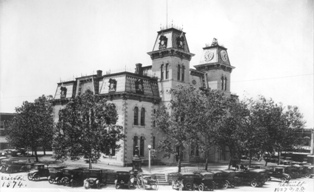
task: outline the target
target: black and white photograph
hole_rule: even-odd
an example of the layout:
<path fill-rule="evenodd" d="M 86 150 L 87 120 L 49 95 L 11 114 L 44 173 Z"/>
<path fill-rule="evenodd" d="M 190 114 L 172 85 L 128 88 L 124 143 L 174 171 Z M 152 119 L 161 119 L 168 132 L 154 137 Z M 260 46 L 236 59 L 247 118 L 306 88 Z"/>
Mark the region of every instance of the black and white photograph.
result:
<path fill-rule="evenodd" d="M 30 191 L 34 192 L 75 191 L 183 191 L 276 192 L 314 192 L 314 0 L 0 0 L 0 191 Z"/>

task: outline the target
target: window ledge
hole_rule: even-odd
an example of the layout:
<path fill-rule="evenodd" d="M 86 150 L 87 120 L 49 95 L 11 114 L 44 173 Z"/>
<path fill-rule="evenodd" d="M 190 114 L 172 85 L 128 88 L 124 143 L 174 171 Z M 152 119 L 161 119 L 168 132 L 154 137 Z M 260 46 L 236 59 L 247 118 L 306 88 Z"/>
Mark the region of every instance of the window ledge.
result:
<path fill-rule="evenodd" d="M 145 128 L 147 126 L 143 125 L 133 125 L 132 128 Z"/>

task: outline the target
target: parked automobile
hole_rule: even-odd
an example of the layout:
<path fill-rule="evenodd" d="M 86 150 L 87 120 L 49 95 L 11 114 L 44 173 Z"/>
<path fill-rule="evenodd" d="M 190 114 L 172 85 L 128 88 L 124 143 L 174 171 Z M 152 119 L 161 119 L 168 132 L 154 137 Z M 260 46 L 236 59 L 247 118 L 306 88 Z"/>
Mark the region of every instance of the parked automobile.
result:
<path fill-rule="evenodd" d="M 52 166 L 47 169 L 49 169 L 49 173 L 48 182 L 51 184 L 61 184 L 61 180 L 63 177 L 63 169 L 67 166 Z"/>
<path fill-rule="evenodd" d="M 193 185 L 194 189 L 198 189 L 200 191 L 206 191 L 210 190 L 210 191 L 214 190 L 215 185 L 213 179 L 214 174 L 210 172 L 204 172 L 200 173 L 195 173 L 196 176 L 195 176 Z"/>
<path fill-rule="evenodd" d="M 28 174 L 28 179 L 32 181 L 34 180 L 37 181 L 41 179 L 43 177 L 44 177 L 48 178 L 49 176 L 49 171 L 47 165 L 43 164 L 35 164 L 33 170 L 31 170 Z"/>
<path fill-rule="evenodd" d="M 7 173 L 5 172 L 10 171 L 8 172 L 9 174 L 11 170 L 12 172 L 12 164 L 14 164 L 18 162 L 18 160 L 6 159 L 2 159 L 1 162 L 1 166 L 0 171 L 3 173 Z M 11 167 L 10 170 L 7 168 Z"/>
<path fill-rule="evenodd" d="M 261 187 L 264 185 L 265 181 L 266 170 L 262 169 L 248 169 L 250 170 L 238 171 L 237 170 L 236 175 L 239 179 L 241 185 L 250 185 L 253 187 Z"/>
<path fill-rule="evenodd" d="M 98 188 L 98 189 L 107 184 L 107 182 L 108 172 L 112 170 L 98 169 L 88 169 L 90 170 L 85 170 L 84 173 L 86 176 L 85 180 L 84 181 L 84 185 L 85 189 L 92 188 Z"/>
<path fill-rule="evenodd" d="M 85 172 L 86 168 L 76 167 L 68 167 L 63 169 L 63 176 L 60 182 L 64 185 L 67 186 L 72 186 L 70 187 L 79 186 L 83 186 L 83 182 L 87 175 L 85 175 Z"/>
<path fill-rule="evenodd" d="M 214 174 L 213 177 L 214 182 L 216 190 L 218 188 L 226 189 L 231 185 L 227 180 L 226 172 L 225 174 L 223 171 L 219 170 L 213 170 L 215 171 L 210 171 Z"/>
<path fill-rule="evenodd" d="M 136 178 L 135 178 L 133 173 L 131 172 L 123 171 L 119 171 L 117 172 L 116 173 L 115 188 L 118 189 L 123 187 L 127 187 L 129 189 L 133 186 L 135 186 L 136 182 Z"/>
<path fill-rule="evenodd" d="M 236 171 L 232 170 L 222 170 L 223 174 L 224 172 L 223 177 L 226 181 L 228 185 L 228 188 L 233 188 L 240 183 L 240 179 L 236 176 Z"/>
<path fill-rule="evenodd" d="M 12 163 L 7 165 L 5 171 L 7 173 L 13 173 L 22 172 L 26 172 L 30 170 L 33 164 L 32 163 L 28 163 L 25 161 L 13 161 Z"/>
<path fill-rule="evenodd" d="M 181 173 L 176 180 L 172 182 L 172 187 L 173 189 L 182 190 L 193 190 L 194 186 L 193 186 L 194 184 L 195 174 L 191 172 L 186 172 L 188 173 Z"/>
<path fill-rule="evenodd" d="M 283 182 L 289 182 L 290 178 L 291 179 L 290 175 L 284 172 L 284 167 L 280 166 L 272 166 L 274 167 L 269 167 L 268 172 L 269 179 L 267 180 L 271 180 L 271 178 L 274 178 L 279 179 Z"/>
<path fill-rule="evenodd" d="M 156 176 L 157 175 L 151 174 L 145 174 L 139 173 L 137 176 L 137 184 L 138 188 L 148 189 L 152 189 L 157 190 L 158 188 L 158 184 L 159 186 L 158 180 Z"/>

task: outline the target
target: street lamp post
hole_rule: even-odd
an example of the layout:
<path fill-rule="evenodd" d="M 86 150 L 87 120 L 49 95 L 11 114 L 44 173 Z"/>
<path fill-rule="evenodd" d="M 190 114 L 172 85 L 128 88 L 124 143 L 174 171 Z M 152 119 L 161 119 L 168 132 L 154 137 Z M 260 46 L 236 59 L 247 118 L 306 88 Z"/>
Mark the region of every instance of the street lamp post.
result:
<path fill-rule="evenodd" d="M 148 145 L 148 159 L 149 163 L 148 161 L 149 167 L 149 171 L 151 174 L 151 145 Z"/>

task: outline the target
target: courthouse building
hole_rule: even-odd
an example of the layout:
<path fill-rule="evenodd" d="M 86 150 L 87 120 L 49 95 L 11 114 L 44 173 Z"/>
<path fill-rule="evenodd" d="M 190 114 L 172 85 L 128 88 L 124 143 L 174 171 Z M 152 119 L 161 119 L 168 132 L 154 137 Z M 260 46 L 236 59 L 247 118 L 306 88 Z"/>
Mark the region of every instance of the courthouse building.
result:
<path fill-rule="evenodd" d="M 180 84 L 186 85 L 190 84 L 196 87 L 202 87 L 223 90 L 230 96 L 230 87 L 232 67 L 228 56 L 227 48 L 219 45 L 215 38 L 211 44 L 204 47 L 202 56 L 199 63 L 193 67 L 196 69 L 191 69 L 190 62 L 194 54 L 190 52 L 187 39 L 183 31 L 174 27 L 170 27 L 159 30 L 153 48 L 148 54 L 152 60 L 152 64 L 143 66 L 141 63 L 136 64 L 136 68 L 135 72 L 123 72 L 108 74 L 102 74 L 101 70 L 97 70 L 97 74 L 75 78 L 71 81 L 62 82 L 58 83 L 56 92 L 54 96 L 54 119 L 58 122 L 58 113 L 60 109 L 64 108 L 69 99 L 90 90 L 95 94 L 103 96 L 116 105 L 119 116 L 117 124 L 123 126 L 126 137 L 121 144 L 121 148 L 108 154 L 104 155 L 101 161 L 110 164 L 119 165 L 123 166 L 132 162 L 133 155 L 136 147 L 139 149 L 139 155 L 143 160 L 148 159 L 148 144 L 157 149 L 158 142 L 162 136 L 158 134 L 153 120 L 153 116 L 160 103 L 169 103 L 171 96 L 168 91 Z M 202 159 L 202 155 L 195 147 L 190 149 L 183 155 L 183 162 L 189 162 Z M 215 148 L 210 158 L 211 162 L 216 162 L 228 160 L 227 151 L 221 151 Z M 157 153 L 155 159 L 169 164 L 177 162 L 175 156 L 168 158 L 164 158 Z"/>

